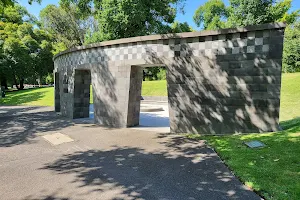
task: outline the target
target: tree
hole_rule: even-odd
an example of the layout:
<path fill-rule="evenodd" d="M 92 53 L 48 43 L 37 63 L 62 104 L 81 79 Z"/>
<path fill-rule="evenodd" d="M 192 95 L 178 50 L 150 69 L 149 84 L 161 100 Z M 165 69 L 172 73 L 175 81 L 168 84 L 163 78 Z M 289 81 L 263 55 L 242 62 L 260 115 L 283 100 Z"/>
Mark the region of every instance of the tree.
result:
<path fill-rule="evenodd" d="M 204 4 L 199 7 L 196 11 L 193 18 L 195 23 L 199 28 L 202 24 L 204 29 L 208 29 L 208 30 L 224 28 L 225 26 L 224 18 L 226 18 L 228 13 L 222 0 L 209 0 Z"/>
<path fill-rule="evenodd" d="M 260 24 L 269 23 L 279 21 L 285 21 L 289 23 L 294 22 L 299 14 L 299 10 L 289 13 L 288 12 L 290 9 L 292 0 L 283 0 L 278 2 L 274 0 L 253 0 L 249 1 L 245 0 L 230 0 L 230 5 L 228 9 L 229 11 L 228 21 L 226 26 L 229 27 L 248 26 L 246 25 Z"/>
<path fill-rule="evenodd" d="M 291 0 L 283 0 L 279 1 L 271 0 L 229 0 L 230 4 L 227 8 L 221 0 L 210 0 L 203 5 L 199 7 L 195 13 L 194 18 L 195 23 L 199 26 L 203 25 L 204 29 L 208 29 L 212 30 L 227 27 L 235 27 L 251 25 L 268 23 L 280 21 L 284 21 L 288 23 L 292 23 L 296 20 L 299 15 L 299 10 L 289 12 L 291 5 Z"/>
<path fill-rule="evenodd" d="M 176 20 L 173 24 L 172 22 L 170 29 L 171 27 L 171 31 L 169 31 L 175 33 L 190 32 L 194 31 L 192 27 L 190 26 L 189 25 L 187 22 L 181 23 L 177 21 Z"/>
<path fill-rule="evenodd" d="M 285 40 L 283 56 L 283 72 L 300 72 L 300 22 L 298 21 L 291 25 L 290 25 L 286 28 L 285 35 Z"/>
<path fill-rule="evenodd" d="M 24 21 L 26 12 L 20 6 L 16 5 L 17 6 L 9 6 L 4 9 L 4 13 L 1 17 L 2 20 L 0 24 L 0 41 L 1 48 L 0 55 L 1 59 L 0 66 L 0 70 L 1 80 L 11 80 L 16 85 L 19 90 L 24 88 L 23 84 L 26 79 L 34 80 L 46 75 L 53 70 L 52 53 L 52 44 L 47 41 L 51 41 L 51 36 L 46 32 L 36 28 L 34 28 L 34 24 Z"/>
<path fill-rule="evenodd" d="M 33 23 L 31 24 L 36 24 L 37 20 L 36 17 L 35 17 L 28 12 L 25 8 L 17 4 L 16 5 L 10 6 L 4 7 L 6 8 L 2 11 L 4 12 L 0 12 L 0 17 L 1 21 L 5 22 L 9 22 L 13 23 L 20 24 L 24 22 Z"/>
<path fill-rule="evenodd" d="M 0 12 L 3 12 L 4 8 L 10 6 L 14 6 L 16 2 L 16 0 L 1 0 L 0 3 Z M 28 3 L 31 4 L 32 2 L 36 2 L 41 3 L 41 0 L 28 0 Z"/>
<path fill-rule="evenodd" d="M 104 0 L 100 1 L 94 0 L 63 0 L 62 2 L 65 6 L 71 3 L 75 3 L 81 12 L 83 18 L 87 15 L 92 15 L 95 19 L 97 23 L 97 28 L 93 33 L 88 35 L 88 43 L 124 38 L 147 35 L 152 34 L 165 33 L 172 29 L 170 29 L 169 25 L 174 22 L 177 5 L 183 0 L 138 0 L 134 1 L 130 0 Z"/>
<path fill-rule="evenodd" d="M 57 43 L 64 44 L 66 48 L 74 47 L 75 46 L 84 44 L 84 38 L 86 33 L 90 26 L 89 21 L 87 20 L 81 19 L 81 15 L 78 8 L 74 4 L 70 4 L 63 7 L 61 6 L 49 5 L 40 12 L 40 16 L 41 22 L 42 27 L 53 35 L 55 35 L 55 39 Z"/>

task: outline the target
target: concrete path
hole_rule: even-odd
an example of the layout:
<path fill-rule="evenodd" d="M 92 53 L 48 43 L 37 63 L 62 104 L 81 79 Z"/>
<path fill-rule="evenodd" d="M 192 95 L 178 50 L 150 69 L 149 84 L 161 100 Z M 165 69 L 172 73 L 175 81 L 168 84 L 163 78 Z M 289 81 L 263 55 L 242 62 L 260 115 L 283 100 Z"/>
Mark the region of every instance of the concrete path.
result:
<path fill-rule="evenodd" d="M 216 154 L 201 141 L 191 141 L 182 136 L 130 129 L 109 129 L 90 124 L 75 124 L 71 121 L 61 118 L 51 111 L 53 108 L 41 107 L 0 107 L 0 199 L 13 200 L 25 199 L 30 200 L 36 199 L 53 200 L 83 199 L 116 200 L 124 199 L 128 200 L 137 199 L 191 200 L 196 199 L 261 199 L 256 194 L 250 191 L 233 176 Z M 53 133 L 71 138 L 68 142 L 57 145 L 53 145 L 42 137 Z"/>

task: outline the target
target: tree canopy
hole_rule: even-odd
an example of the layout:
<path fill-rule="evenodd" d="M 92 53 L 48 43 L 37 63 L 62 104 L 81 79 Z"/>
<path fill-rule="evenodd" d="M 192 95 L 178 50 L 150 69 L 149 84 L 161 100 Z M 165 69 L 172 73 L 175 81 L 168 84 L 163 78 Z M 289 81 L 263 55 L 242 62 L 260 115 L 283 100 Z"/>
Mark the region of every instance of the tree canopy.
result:
<path fill-rule="evenodd" d="M 63 7 L 50 4 L 40 12 L 40 21 L 43 29 L 47 30 L 50 34 L 55 35 L 55 40 L 59 43 L 64 44 L 67 49 L 74 46 L 83 45 L 84 43 L 84 38 L 87 31 L 90 27 L 88 20 L 81 19 L 81 15 L 79 10 L 74 4 L 70 4 L 66 7 Z"/>
<path fill-rule="evenodd" d="M 299 15 L 299 10 L 290 11 L 291 5 L 292 0 L 282 0 L 278 1 L 272 0 L 229 0 L 229 6 L 226 7 L 222 0 L 209 0 L 204 4 L 199 7 L 196 11 L 194 15 L 194 21 L 199 27 L 203 26 L 204 29 L 213 30 L 221 28 L 245 26 L 249 25 L 260 24 L 275 22 L 286 22 L 289 24 L 293 23 Z"/>
<path fill-rule="evenodd" d="M 202 24 L 204 29 L 212 30 L 213 29 L 217 29 L 225 27 L 224 17 L 225 18 L 226 18 L 228 13 L 227 12 L 225 5 L 222 0 L 209 0 L 204 4 L 199 7 L 196 11 L 193 18 L 195 23 L 199 28 Z"/>
<path fill-rule="evenodd" d="M 154 0 L 150 1 L 146 0 L 140 0 L 136 1 L 128 0 L 104 0 L 100 1 L 94 0 L 62 0 L 62 5 L 76 4 L 82 14 L 81 17 L 86 19 L 88 15 L 93 17 L 96 23 L 93 30 L 87 36 L 87 43 L 90 43 L 108 40 L 153 34 L 172 32 L 170 26 L 174 21 L 178 7 L 182 0 Z"/>
<path fill-rule="evenodd" d="M 300 72 L 300 21 L 298 21 L 293 24 L 287 27 L 285 33 L 285 40 L 283 58 L 283 72 Z"/>
<path fill-rule="evenodd" d="M 18 5 L 10 6 L 5 7 L 3 13 L 1 14 L 0 31 L 0 55 L 1 59 L 0 66 L 0 76 L 1 80 L 8 80 L 18 86 L 19 89 L 23 89 L 23 84 L 26 79 L 32 79 L 30 80 L 40 79 L 51 71 L 53 70 L 51 36 L 46 32 L 34 27 L 37 25 L 32 23 L 34 21 L 25 8 Z"/>

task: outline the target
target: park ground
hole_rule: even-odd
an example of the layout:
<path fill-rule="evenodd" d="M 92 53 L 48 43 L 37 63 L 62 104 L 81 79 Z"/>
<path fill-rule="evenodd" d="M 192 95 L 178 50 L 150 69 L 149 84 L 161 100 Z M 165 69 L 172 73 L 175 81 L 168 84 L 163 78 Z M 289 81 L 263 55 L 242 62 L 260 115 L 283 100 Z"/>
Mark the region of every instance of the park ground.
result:
<path fill-rule="evenodd" d="M 280 117 L 280 121 L 283 131 L 272 133 L 268 133 L 260 134 L 256 133 L 244 135 L 222 136 L 214 136 L 186 135 L 193 140 L 206 140 L 209 145 L 215 149 L 215 150 L 237 177 L 248 186 L 266 199 L 300 199 L 300 158 L 299 160 L 300 151 L 300 73 L 295 73 L 291 74 L 283 74 L 282 81 Z M 41 88 L 7 93 L 7 97 L 1 100 L 1 105 L 23 105 L 46 106 L 53 106 L 54 94 L 53 88 Z M 147 96 L 167 96 L 166 81 L 150 81 L 148 82 L 143 82 L 143 86 L 142 95 Z M 248 149 L 243 143 L 252 140 L 259 140 L 266 144 L 266 148 L 256 149 Z"/>

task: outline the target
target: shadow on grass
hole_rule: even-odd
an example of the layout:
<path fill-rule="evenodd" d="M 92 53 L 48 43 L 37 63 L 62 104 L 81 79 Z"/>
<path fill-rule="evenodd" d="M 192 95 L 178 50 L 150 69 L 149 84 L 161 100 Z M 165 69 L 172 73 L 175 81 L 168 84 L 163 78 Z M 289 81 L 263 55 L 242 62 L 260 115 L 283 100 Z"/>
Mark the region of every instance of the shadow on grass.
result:
<path fill-rule="evenodd" d="M 0 105 L 18 105 L 25 104 L 42 99 L 44 96 L 45 98 L 45 93 L 47 93 L 47 91 L 46 90 L 42 91 L 37 91 L 45 88 L 31 88 L 33 89 L 28 89 L 17 91 L 10 92 L 6 93 L 6 97 L 1 99 L 0 100 Z"/>
<path fill-rule="evenodd" d="M 280 122 L 280 124 L 282 127 L 284 131 L 288 131 L 290 133 L 300 132 L 300 117 L 293 119 Z"/>
<path fill-rule="evenodd" d="M 55 111 L 51 111 L 52 108 L 46 107 L 36 107 L 4 106 L 0 106 L 0 147 L 9 147 L 27 142 L 33 142 L 29 139 L 35 138 L 37 133 L 40 133 L 50 131 L 55 131 L 73 125 L 72 122 L 56 115 Z"/>

